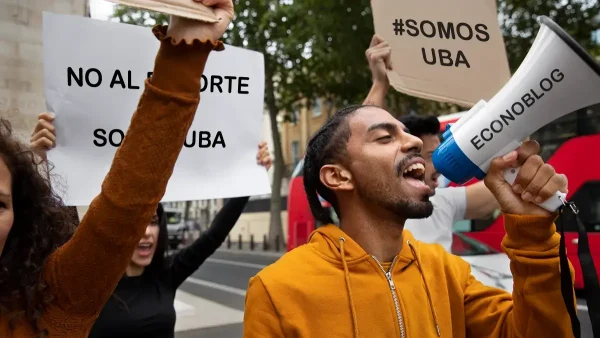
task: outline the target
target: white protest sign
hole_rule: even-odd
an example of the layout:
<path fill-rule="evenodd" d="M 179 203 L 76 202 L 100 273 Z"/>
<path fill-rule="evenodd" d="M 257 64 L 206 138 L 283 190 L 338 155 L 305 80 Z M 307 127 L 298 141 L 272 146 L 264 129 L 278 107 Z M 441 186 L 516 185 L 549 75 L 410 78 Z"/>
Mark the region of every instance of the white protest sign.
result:
<path fill-rule="evenodd" d="M 60 177 L 59 185 L 64 187 L 64 200 L 69 205 L 88 205 L 100 191 L 102 182 L 110 167 L 115 153 L 130 122 L 144 88 L 144 81 L 152 70 L 159 45 L 150 28 L 67 15 L 59 15 L 45 12 L 43 18 L 44 65 L 45 93 L 48 110 L 56 114 L 55 124 L 57 136 L 57 146 L 48 153 L 49 160 L 55 165 L 54 173 Z M 264 59 L 261 53 L 227 45 L 223 52 L 211 52 L 202 79 L 202 90 L 198 111 L 192 124 L 168 185 L 163 201 L 199 200 L 265 194 L 271 193 L 267 171 L 255 162 L 261 136 L 264 90 Z"/>
<path fill-rule="evenodd" d="M 391 46 L 392 52 L 391 58 L 393 71 L 387 71 L 390 84 L 397 90 L 409 95 L 438 101 L 455 103 L 469 108 L 481 99 L 490 100 L 511 77 L 503 39 L 499 25 L 495 0 L 458 0 L 446 1 L 430 0 L 408 1 L 386 0 L 372 0 L 371 5 L 373 13 L 375 32 Z"/>

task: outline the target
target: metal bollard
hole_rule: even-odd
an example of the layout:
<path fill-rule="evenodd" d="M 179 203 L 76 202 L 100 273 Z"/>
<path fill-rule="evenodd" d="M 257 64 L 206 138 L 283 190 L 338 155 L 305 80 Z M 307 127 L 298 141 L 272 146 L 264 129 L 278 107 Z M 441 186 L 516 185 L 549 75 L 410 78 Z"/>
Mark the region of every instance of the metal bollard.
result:
<path fill-rule="evenodd" d="M 250 236 L 250 250 L 253 251 L 255 246 L 254 240 L 254 236 L 252 233 Z"/>
<path fill-rule="evenodd" d="M 231 239 L 229 235 L 227 237 L 227 248 L 230 249 L 231 247 Z"/>
<path fill-rule="evenodd" d="M 238 249 L 242 250 L 240 249 L 242 249 L 242 236 L 243 235 L 239 234 L 238 239 Z"/>
<path fill-rule="evenodd" d="M 263 235 L 263 251 L 267 251 L 268 249 L 268 240 L 266 235 Z"/>

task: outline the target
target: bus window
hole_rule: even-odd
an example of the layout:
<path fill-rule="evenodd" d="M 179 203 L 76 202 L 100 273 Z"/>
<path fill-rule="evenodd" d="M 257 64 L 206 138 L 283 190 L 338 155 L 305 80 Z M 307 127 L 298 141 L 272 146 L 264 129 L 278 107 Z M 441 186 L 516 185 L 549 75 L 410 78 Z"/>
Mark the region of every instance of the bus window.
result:
<path fill-rule="evenodd" d="M 538 130 L 531 135 L 531 139 L 536 140 L 540 145 L 540 155 L 546 162 L 562 144 L 573 137 L 596 134 L 600 133 L 600 104 L 598 104 L 566 115 L 543 127 Z"/>
<path fill-rule="evenodd" d="M 461 220 L 463 221 L 458 221 L 453 224 L 453 232 L 467 232 L 472 231 L 471 228 L 471 221 L 469 220 Z"/>

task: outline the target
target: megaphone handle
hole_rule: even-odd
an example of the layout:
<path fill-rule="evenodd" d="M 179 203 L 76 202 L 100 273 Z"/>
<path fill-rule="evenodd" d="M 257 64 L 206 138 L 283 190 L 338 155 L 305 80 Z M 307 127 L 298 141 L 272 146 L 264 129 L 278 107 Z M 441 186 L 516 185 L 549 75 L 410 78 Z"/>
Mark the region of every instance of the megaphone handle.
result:
<path fill-rule="evenodd" d="M 555 212 L 563 205 L 563 201 L 566 201 L 566 194 L 559 191 L 557 191 L 554 196 L 550 197 L 550 198 L 543 202 L 538 204 L 538 205 L 547 210 L 551 212 Z M 504 171 L 504 177 L 506 181 L 512 185 L 514 182 L 521 167 L 516 168 L 511 168 Z"/>

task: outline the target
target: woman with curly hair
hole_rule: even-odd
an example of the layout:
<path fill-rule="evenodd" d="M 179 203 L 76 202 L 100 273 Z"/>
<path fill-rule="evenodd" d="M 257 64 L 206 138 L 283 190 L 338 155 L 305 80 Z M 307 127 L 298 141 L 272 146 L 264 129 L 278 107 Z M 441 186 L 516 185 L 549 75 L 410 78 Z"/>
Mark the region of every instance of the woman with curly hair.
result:
<path fill-rule="evenodd" d="M 167 216 L 161 204 L 159 204 L 157 210 L 132 256 L 128 266 L 112 295 L 102 310 L 90 333 L 89 338 L 114 337 L 159 337 L 163 338 L 174 337 L 175 332 L 176 314 L 174 303 L 176 291 L 184 281 L 202 265 L 222 244 L 242 213 L 250 197 L 248 196 L 229 199 L 217 214 L 206 231 L 188 246 L 172 255 L 166 256 L 168 238 L 167 229 Z M 54 117 L 47 113 L 40 113 L 31 140 L 31 147 L 45 160 L 47 151 L 55 147 L 56 133 L 53 124 Z M 267 144 L 263 141 L 258 145 L 257 162 L 268 170 L 272 163 Z"/>
<path fill-rule="evenodd" d="M 212 24 L 172 16 L 170 26 L 157 26 L 151 31 L 161 44 L 155 60 L 153 76 L 145 81 L 145 88 L 124 140 L 117 151 L 99 194 L 91 203 L 73 236 L 68 238 L 70 221 L 62 201 L 53 193 L 48 181 L 38 168 L 32 152 L 13 137 L 8 122 L 3 120 L 0 127 L 0 337 L 28 337 L 37 336 L 64 337 L 87 337 L 93 324 L 123 275 L 137 246 L 153 216 L 163 195 L 199 103 L 200 81 L 208 56 L 212 50 L 223 50 L 223 44 L 219 40 L 234 16 L 232 0 L 193 0 L 212 7 L 220 22 Z"/>

